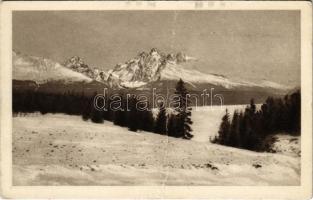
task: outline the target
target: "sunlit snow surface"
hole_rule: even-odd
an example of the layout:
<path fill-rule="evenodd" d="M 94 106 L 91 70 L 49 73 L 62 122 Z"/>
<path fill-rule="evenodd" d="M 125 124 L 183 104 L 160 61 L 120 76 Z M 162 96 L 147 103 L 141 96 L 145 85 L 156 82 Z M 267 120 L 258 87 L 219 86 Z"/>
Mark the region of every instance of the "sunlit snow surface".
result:
<path fill-rule="evenodd" d="M 49 114 L 45 115 L 35 114 L 13 117 L 13 185 L 20 185 L 300 185 L 300 156 L 295 154 L 274 153 L 260 153 L 212 144 L 208 141 L 210 136 L 216 134 L 221 116 L 225 113 L 225 109 L 216 108 L 212 110 L 205 108 L 200 108 L 199 112 L 194 109 L 192 117 L 194 122 L 193 129 L 194 139 L 190 141 L 168 137 L 146 132 L 131 132 L 124 128 L 114 126 L 110 121 L 103 124 L 98 124 L 82 121 L 81 117 L 58 114 Z M 241 108 L 245 106 L 229 106 L 230 113 L 236 108 Z M 282 144 L 287 148 L 289 142 L 284 140 Z M 298 148 L 293 142 L 293 147 Z"/>
<path fill-rule="evenodd" d="M 71 70 L 61 65 L 60 64 L 49 59 L 31 56 L 27 56 L 17 53 L 13 52 L 13 79 L 20 80 L 30 80 L 34 81 L 39 84 L 44 83 L 51 81 L 61 81 L 65 83 L 76 82 L 90 82 L 93 80 L 88 77 L 80 73 Z"/>

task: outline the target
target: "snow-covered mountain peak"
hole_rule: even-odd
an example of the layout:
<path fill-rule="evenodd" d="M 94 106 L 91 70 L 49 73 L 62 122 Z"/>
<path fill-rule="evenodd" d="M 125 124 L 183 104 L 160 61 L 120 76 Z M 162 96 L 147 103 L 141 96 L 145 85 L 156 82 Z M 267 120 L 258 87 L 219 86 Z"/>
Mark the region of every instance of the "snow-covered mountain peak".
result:
<path fill-rule="evenodd" d="M 92 69 L 86 64 L 84 62 L 79 56 L 74 56 L 64 62 L 64 66 L 75 71 L 82 73 L 88 76 L 90 72 L 91 73 L 92 73 Z"/>
<path fill-rule="evenodd" d="M 152 48 L 150 51 L 150 55 L 154 56 L 158 56 L 159 55 L 159 51 L 155 48 Z"/>
<path fill-rule="evenodd" d="M 82 59 L 78 56 L 74 56 L 72 57 L 66 61 L 65 60 L 64 66 L 71 68 L 87 67 L 83 60 L 84 59 Z"/>
<path fill-rule="evenodd" d="M 141 86 L 150 82 L 156 81 L 161 79 L 161 72 L 166 68 L 168 64 L 177 65 L 183 63 L 187 61 L 187 57 L 184 53 L 180 52 L 175 54 L 173 53 L 166 54 L 162 52 L 155 48 L 152 48 L 149 53 L 145 52 L 140 53 L 133 59 L 131 59 L 123 64 L 117 65 L 110 73 L 107 80 L 112 87 L 117 87 L 136 86 L 140 85 Z"/>
<path fill-rule="evenodd" d="M 152 48 L 149 53 L 143 52 L 139 53 L 137 57 L 115 67 L 109 75 L 108 82 L 113 87 L 135 87 L 142 86 L 148 83 L 160 80 L 177 80 L 182 79 L 186 82 L 190 83 L 190 85 L 194 85 L 200 83 L 208 83 L 225 87 L 226 88 L 230 88 L 243 85 L 245 86 L 249 84 L 242 82 L 236 82 L 232 81 L 224 76 L 220 75 L 203 73 L 199 71 L 191 69 L 185 66 L 187 62 L 193 62 L 197 60 L 196 57 L 188 56 L 182 52 L 164 54 L 166 53 L 161 52 L 155 48 Z"/>
<path fill-rule="evenodd" d="M 85 75 L 90 78 L 100 82 L 104 82 L 106 81 L 108 77 L 107 73 L 96 68 L 89 67 L 79 56 L 74 56 L 64 62 L 64 66 L 72 70 L 80 73 Z"/>
<path fill-rule="evenodd" d="M 74 82 L 91 82 L 92 79 L 80 73 L 70 70 L 58 63 L 46 58 L 37 57 L 33 56 L 28 56 L 14 51 L 12 52 L 13 74 L 13 79 L 18 80 L 31 80 L 37 83 L 45 83 L 51 81 L 61 81 L 65 83 Z"/>
<path fill-rule="evenodd" d="M 204 73 L 197 70 L 193 69 L 194 63 L 198 59 L 192 56 L 188 56 L 182 52 L 166 54 L 154 48 L 148 52 L 141 52 L 134 58 L 122 64 L 116 65 L 110 73 L 109 72 L 107 81 L 110 86 L 120 88 L 125 87 L 129 88 L 140 87 L 152 82 L 160 80 L 171 80 L 175 81 L 182 79 L 186 82 L 195 87 L 198 84 L 209 84 L 223 87 L 228 89 L 236 87 L 262 87 L 283 90 L 287 88 L 279 84 L 267 81 L 268 82 L 255 83 L 244 81 L 236 81 L 228 78 L 223 75 L 221 75 L 210 73 Z"/>

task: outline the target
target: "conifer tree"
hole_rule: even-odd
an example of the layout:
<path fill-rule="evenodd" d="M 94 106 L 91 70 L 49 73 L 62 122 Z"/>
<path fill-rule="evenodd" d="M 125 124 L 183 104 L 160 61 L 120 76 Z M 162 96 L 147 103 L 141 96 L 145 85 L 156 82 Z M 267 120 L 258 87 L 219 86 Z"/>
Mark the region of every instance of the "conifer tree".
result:
<path fill-rule="evenodd" d="M 129 101 L 129 107 L 130 111 L 126 111 L 128 112 L 127 122 L 127 125 L 130 131 L 132 131 L 136 132 L 140 126 L 139 123 L 138 115 L 138 111 L 136 107 L 136 104 L 137 100 L 135 96 L 133 96 Z"/>
<path fill-rule="evenodd" d="M 122 95 L 120 96 L 121 100 L 121 108 L 117 109 L 119 110 L 114 111 L 114 117 L 113 122 L 116 126 L 117 125 L 124 127 L 127 126 L 126 117 L 126 102 Z"/>
<path fill-rule="evenodd" d="M 175 106 L 176 111 L 178 112 L 177 117 L 178 120 L 177 125 L 177 134 L 181 137 L 185 139 L 190 139 L 194 136 L 190 133 L 192 132 L 191 126 L 193 122 L 191 120 L 191 112 L 190 101 L 187 97 L 188 93 L 187 89 L 186 89 L 184 81 L 181 79 L 177 82 L 175 94 L 178 96 L 178 105 Z"/>
<path fill-rule="evenodd" d="M 103 121 L 103 116 L 102 111 L 97 110 L 93 104 L 92 103 L 90 117 L 92 122 L 97 123 L 103 123 L 104 119 Z"/>
<path fill-rule="evenodd" d="M 230 127 L 231 126 L 229 116 L 228 110 L 226 108 L 226 112 L 222 119 L 221 125 L 220 125 L 218 133 L 218 137 L 216 142 L 217 142 L 224 145 L 228 145 L 229 143 Z"/>
<path fill-rule="evenodd" d="M 238 147 L 241 147 L 241 149 L 244 145 L 244 135 L 246 131 L 246 121 L 244 115 L 245 114 L 241 111 L 239 114 L 238 120 L 239 126 L 239 135 L 240 141 Z"/>
<path fill-rule="evenodd" d="M 159 107 L 159 112 L 156 119 L 155 128 L 155 133 L 161 134 L 164 135 L 166 134 L 166 129 L 167 129 L 166 127 L 167 119 L 165 106 L 163 102 L 162 101 Z"/>
<path fill-rule="evenodd" d="M 146 102 L 142 102 L 138 101 L 138 108 L 140 108 L 137 113 L 138 115 L 139 127 L 137 127 L 141 130 L 152 132 L 154 131 L 155 125 L 153 114 L 151 110 L 150 111 L 150 106 L 148 101 Z"/>
<path fill-rule="evenodd" d="M 256 111 L 256 107 L 253 97 L 250 101 L 250 110 L 251 114 L 254 114 Z"/>
<path fill-rule="evenodd" d="M 178 121 L 178 116 L 174 114 L 171 114 L 169 117 L 168 121 L 167 130 L 168 135 L 172 137 L 180 137 L 180 135 L 178 131 L 178 125 L 179 119 Z"/>
<path fill-rule="evenodd" d="M 238 121 L 240 120 L 239 115 L 237 111 L 235 111 L 233 115 L 232 121 L 231 122 L 230 133 L 229 144 L 230 146 L 239 147 L 241 146 L 241 142 L 240 139 L 241 141 L 239 126 L 240 122 Z"/>
<path fill-rule="evenodd" d="M 91 115 L 90 117 L 92 107 L 92 103 L 91 103 L 92 101 L 90 99 L 86 98 L 83 103 L 84 104 L 83 106 L 82 117 L 84 121 L 88 121 L 86 120 L 90 119 Z"/>
<path fill-rule="evenodd" d="M 290 107 L 290 121 L 292 122 L 289 130 L 288 131 L 294 134 L 300 135 L 301 121 L 301 97 L 300 90 L 299 90 L 290 95 L 291 106 Z"/>

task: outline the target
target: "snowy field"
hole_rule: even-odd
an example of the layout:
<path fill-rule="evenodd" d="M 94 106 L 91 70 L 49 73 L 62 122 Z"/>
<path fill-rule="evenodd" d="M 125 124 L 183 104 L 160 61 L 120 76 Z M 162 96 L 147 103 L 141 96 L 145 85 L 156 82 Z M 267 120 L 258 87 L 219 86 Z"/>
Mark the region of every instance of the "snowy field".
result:
<path fill-rule="evenodd" d="M 102 124 L 98 124 L 82 121 L 80 116 L 71 116 L 60 114 L 49 114 L 43 115 L 37 114 L 15 117 L 13 119 L 13 185 L 20 185 L 300 185 L 300 155 L 288 152 L 288 148 L 277 153 L 258 153 L 209 143 L 209 137 L 216 134 L 221 118 L 225 114 L 225 109 L 215 108 L 201 108 L 193 112 L 194 130 L 194 139 L 190 141 L 168 137 L 146 132 L 131 132 L 124 128 L 116 126 L 107 121 Z M 292 148 L 299 149 L 300 144 L 298 138 L 283 138 L 276 148 L 287 147 L 292 140 Z M 243 106 L 229 106 L 230 114 L 236 108 L 243 108 Z"/>
<path fill-rule="evenodd" d="M 228 105 L 226 106 L 209 106 L 199 107 L 193 108 L 192 117 L 193 123 L 192 127 L 194 136 L 193 140 L 201 142 L 205 142 L 210 141 L 210 137 L 212 139 L 217 135 L 220 123 L 222 118 L 225 114 L 226 112 L 226 108 L 227 108 L 231 118 L 235 110 L 239 111 L 243 111 L 246 107 L 246 105 Z"/>

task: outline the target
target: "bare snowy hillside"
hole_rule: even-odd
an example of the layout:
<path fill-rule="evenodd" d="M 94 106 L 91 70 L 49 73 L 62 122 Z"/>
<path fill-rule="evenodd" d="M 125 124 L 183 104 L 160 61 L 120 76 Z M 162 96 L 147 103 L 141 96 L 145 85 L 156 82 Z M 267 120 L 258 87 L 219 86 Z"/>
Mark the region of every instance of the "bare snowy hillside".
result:
<path fill-rule="evenodd" d="M 230 105 L 226 106 L 205 106 L 194 108 L 193 107 L 192 118 L 193 122 L 192 127 L 194 134 L 195 132 L 193 140 L 201 142 L 207 142 L 214 138 L 217 135 L 220 123 L 222 118 L 225 114 L 225 111 L 227 108 L 229 113 L 233 113 L 235 110 L 242 111 L 246 108 L 246 105 Z"/>
<path fill-rule="evenodd" d="M 82 121 L 81 117 L 58 114 L 49 114 L 45 115 L 33 114 L 13 118 L 13 185 L 300 185 L 300 157 L 269 153 L 259 153 L 202 142 L 177 139 L 146 132 L 131 132 L 124 128 L 119 127 L 105 121 L 103 125 Z M 205 132 L 204 125 L 194 124 L 195 141 L 199 131 Z M 218 116 L 213 116 L 202 122 L 209 124 L 211 119 Z M 211 134 L 208 127 L 207 136 Z M 194 115 L 198 119 L 201 115 Z M 217 124 L 212 122 L 213 126 Z"/>
<path fill-rule="evenodd" d="M 50 81 L 60 81 L 65 83 L 78 82 L 91 82 L 92 79 L 80 73 L 71 70 L 52 60 L 38 57 L 24 55 L 19 53 L 13 52 L 13 61 L 12 59 L 13 67 L 13 80 L 27 80 L 34 81 L 39 84 L 46 83 Z"/>

